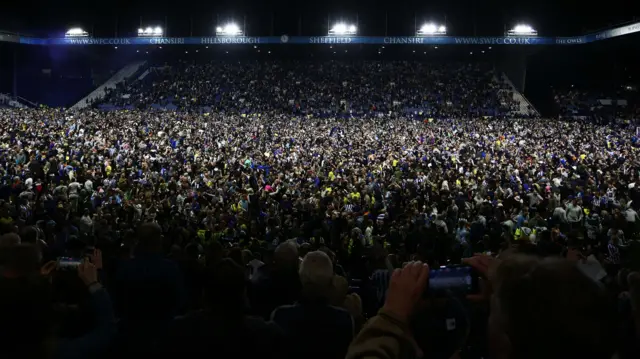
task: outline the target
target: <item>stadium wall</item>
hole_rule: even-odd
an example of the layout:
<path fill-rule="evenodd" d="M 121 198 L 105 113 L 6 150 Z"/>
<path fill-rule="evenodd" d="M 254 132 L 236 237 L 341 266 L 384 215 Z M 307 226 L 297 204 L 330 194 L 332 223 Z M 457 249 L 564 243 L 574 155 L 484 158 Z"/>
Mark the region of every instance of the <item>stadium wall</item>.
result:
<path fill-rule="evenodd" d="M 75 103 L 81 98 L 101 84 L 123 66 L 133 60 L 133 56 L 129 53 L 119 53 L 110 48 L 29 46 L 6 42 L 0 44 L 0 93 L 7 93 L 13 96 L 19 96 L 33 102 L 54 107 L 67 107 Z"/>
<path fill-rule="evenodd" d="M 558 90 L 574 89 L 584 91 L 613 93 L 623 91 L 625 86 L 637 83 L 640 72 L 636 65 L 640 59 L 640 54 L 637 50 L 637 43 L 640 38 L 640 34 L 627 36 L 575 47 L 541 47 L 539 51 L 532 53 L 527 59 L 527 70 L 525 95 L 544 116 L 553 117 L 557 116 L 558 110 L 555 105 L 554 92 Z"/>
<path fill-rule="evenodd" d="M 525 92 L 527 65 L 527 60 L 529 56 L 538 50 L 515 48 L 511 48 L 504 51 L 496 63 L 496 66 L 499 71 L 504 73 L 508 77 L 519 92 Z"/>
<path fill-rule="evenodd" d="M 0 93 L 13 95 L 13 51 L 9 48 L 13 45 L 6 43 L 0 43 Z"/>

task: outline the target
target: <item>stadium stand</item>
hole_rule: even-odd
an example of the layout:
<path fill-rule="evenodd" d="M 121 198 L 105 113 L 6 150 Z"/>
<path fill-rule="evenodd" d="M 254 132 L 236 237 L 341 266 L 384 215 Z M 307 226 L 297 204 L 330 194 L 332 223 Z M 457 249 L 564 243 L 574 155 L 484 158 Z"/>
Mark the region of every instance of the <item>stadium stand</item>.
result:
<path fill-rule="evenodd" d="M 584 89 L 571 88 L 567 89 L 556 89 L 554 98 L 558 107 L 559 116 L 563 118 L 570 118 L 591 119 L 600 122 L 627 121 L 638 116 L 638 102 L 637 91 L 632 86 L 627 86 L 616 91 L 612 92 L 592 91 Z"/>
<path fill-rule="evenodd" d="M 80 110 L 88 107 L 92 104 L 105 98 L 107 94 L 107 91 L 114 89 L 120 84 L 134 77 L 146 63 L 145 61 L 138 61 L 124 66 L 121 70 L 116 73 L 103 84 L 97 88 L 84 98 L 74 105 L 71 109 L 74 110 Z"/>
<path fill-rule="evenodd" d="M 415 358 L 622 359 L 639 358 L 640 290 L 640 134 L 637 130 L 637 100 L 630 84 L 565 87 L 551 72 L 549 50 L 493 49 L 486 45 L 417 52 L 401 46 L 385 55 L 377 45 L 338 55 L 332 45 L 277 52 L 252 46 L 189 50 L 179 47 L 79 47 L 43 46 L 11 47 L 17 61 L 0 51 L 1 69 L 15 71 L 0 86 L 16 91 L 0 98 L 8 106 L 19 94 L 39 103 L 31 108 L 0 107 L 0 347 L 0 358 L 151 358 L 167 356 L 241 358 Z M 523 59 L 529 50 L 538 61 L 529 68 Z M 524 91 L 529 78 L 535 92 Z"/>
<path fill-rule="evenodd" d="M 343 113 L 361 116 L 366 113 L 385 113 L 391 111 L 429 114 L 433 117 L 512 116 L 521 113 L 518 102 L 514 100 L 513 90 L 497 79 L 490 64 L 433 64 L 417 62 L 341 62 L 337 61 L 321 62 L 284 62 L 265 61 L 248 63 L 226 62 L 192 63 L 184 62 L 153 68 L 147 77 L 111 91 L 96 107 L 103 109 L 136 108 L 141 109 L 156 108 L 191 110 L 198 109 L 208 112 L 212 110 L 233 111 L 239 113 L 249 113 L 275 111 L 323 116 Z"/>

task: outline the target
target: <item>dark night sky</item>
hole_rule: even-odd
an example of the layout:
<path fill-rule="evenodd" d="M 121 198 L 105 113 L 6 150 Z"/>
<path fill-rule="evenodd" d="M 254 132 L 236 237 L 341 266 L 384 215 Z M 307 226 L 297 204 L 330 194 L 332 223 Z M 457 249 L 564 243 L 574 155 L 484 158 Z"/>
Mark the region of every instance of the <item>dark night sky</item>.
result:
<path fill-rule="evenodd" d="M 598 8 L 592 8 L 586 3 L 544 0 L 533 2 L 487 2 L 464 0 L 429 2 L 385 1 L 375 0 L 354 2 L 354 1 L 283 2 L 247 0 L 201 1 L 186 0 L 178 1 L 81 1 L 73 0 L 57 2 L 8 1 L 3 3 L 0 15 L 0 30 L 26 32 L 35 35 L 52 35 L 63 32 L 70 26 L 81 26 L 96 36 L 103 37 L 114 36 L 117 30 L 119 36 L 132 36 L 139 25 L 141 16 L 143 25 L 167 24 L 168 36 L 202 36 L 212 34 L 217 19 L 232 19 L 242 22 L 246 14 L 247 35 L 297 35 L 300 29 L 303 35 L 323 35 L 326 31 L 328 14 L 333 19 L 359 20 L 359 31 L 361 35 L 385 35 L 385 13 L 388 20 L 387 35 L 411 35 L 414 28 L 414 15 L 418 18 L 418 24 L 427 20 L 442 22 L 446 19 L 450 35 L 500 35 L 506 26 L 511 26 L 516 22 L 527 22 L 533 25 L 541 35 L 576 35 L 633 20 L 634 9 L 625 9 L 625 3 L 617 0 L 607 2 L 607 9 L 617 9 L 612 16 Z M 301 17 L 302 28 L 298 25 Z"/>

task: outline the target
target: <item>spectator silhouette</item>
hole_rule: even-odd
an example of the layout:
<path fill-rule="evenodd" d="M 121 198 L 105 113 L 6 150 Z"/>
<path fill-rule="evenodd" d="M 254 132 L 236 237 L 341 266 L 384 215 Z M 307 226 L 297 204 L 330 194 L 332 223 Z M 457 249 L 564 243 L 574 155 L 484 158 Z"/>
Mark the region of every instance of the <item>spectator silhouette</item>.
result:
<path fill-rule="evenodd" d="M 354 334 L 355 329 L 354 320 L 347 310 L 330 305 L 334 290 L 333 285 L 333 265 L 328 255 L 318 250 L 307 254 L 302 261 L 299 274 L 302 285 L 300 301 L 293 305 L 281 306 L 272 312 L 272 320 L 283 328 L 289 338 L 292 349 L 292 356 L 299 358 L 343 358 Z"/>

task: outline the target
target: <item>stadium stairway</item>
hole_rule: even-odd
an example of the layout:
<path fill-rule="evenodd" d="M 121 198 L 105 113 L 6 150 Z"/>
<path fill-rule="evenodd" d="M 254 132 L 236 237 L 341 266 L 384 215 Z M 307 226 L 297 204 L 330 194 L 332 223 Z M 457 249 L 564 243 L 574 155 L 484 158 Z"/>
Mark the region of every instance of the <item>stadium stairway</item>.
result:
<path fill-rule="evenodd" d="M 138 78 L 138 81 L 142 81 L 150 72 L 150 69 L 145 70 Z"/>
<path fill-rule="evenodd" d="M 516 88 L 508 77 L 503 73 L 501 77 L 502 82 L 512 91 L 514 100 L 519 103 L 519 109 L 518 114 L 525 116 L 533 115 L 540 116 L 539 112 L 536 109 L 526 97 L 520 92 Z"/>
<path fill-rule="evenodd" d="M 36 105 L 36 104 L 19 97 L 15 98 L 5 94 L 0 94 L 0 105 L 5 105 L 9 107 L 16 108 L 29 108 L 29 104 L 33 107 L 37 106 Z M 22 100 L 23 102 L 20 101 Z"/>
<path fill-rule="evenodd" d="M 128 79 L 137 73 L 146 64 L 146 60 L 129 64 L 124 67 L 103 84 L 97 88 L 70 108 L 73 110 L 83 109 L 90 106 L 94 102 L 105 97 L 107 89 L 113 89 L 120 83 Z"/>

